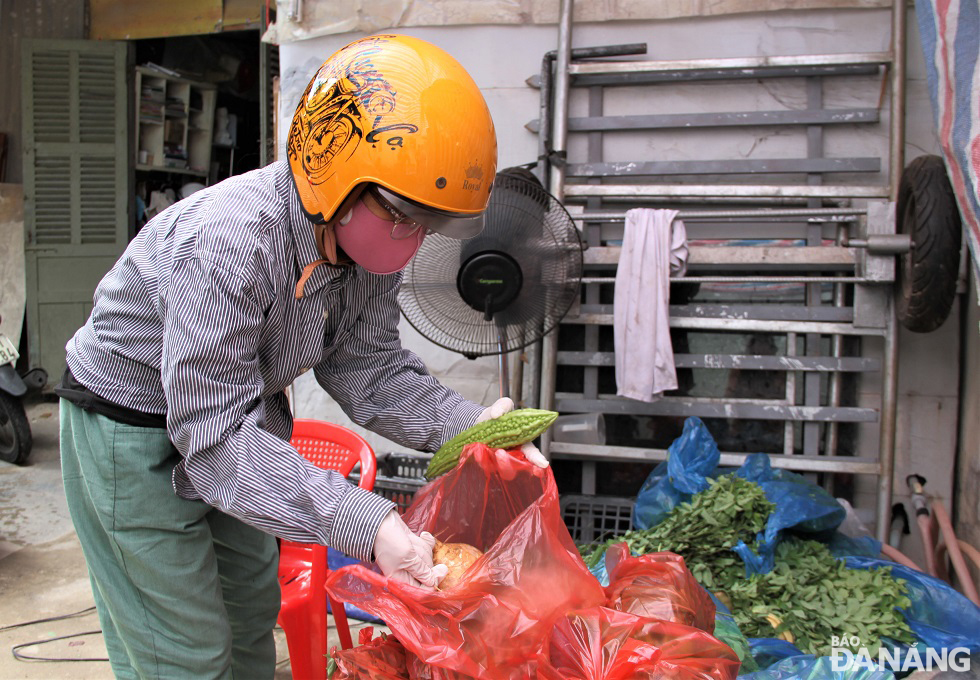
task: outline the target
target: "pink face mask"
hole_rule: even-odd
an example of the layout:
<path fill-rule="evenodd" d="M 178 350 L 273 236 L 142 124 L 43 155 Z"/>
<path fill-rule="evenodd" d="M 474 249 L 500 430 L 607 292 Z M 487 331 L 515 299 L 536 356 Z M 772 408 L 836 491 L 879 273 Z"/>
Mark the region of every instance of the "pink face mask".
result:
<path fill-rule="evenodd" d="M 355 262 L 369 272 L 382 275 L 394 273 L 404 269 L 420 247 L 426 234 L 426 229 L 421 228 L 406 238 L 393 238 L 394 222 L 374 215 L 362 200 L 358 200 L 348 217 L 336 224 L 334 228 L 337 243 L 347 254 Z"/>

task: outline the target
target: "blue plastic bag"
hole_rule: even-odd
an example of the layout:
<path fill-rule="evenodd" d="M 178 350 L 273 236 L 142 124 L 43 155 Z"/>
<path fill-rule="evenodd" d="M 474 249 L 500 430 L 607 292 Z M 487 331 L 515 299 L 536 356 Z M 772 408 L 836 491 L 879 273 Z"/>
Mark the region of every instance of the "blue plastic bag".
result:
<path fill-rule="evenodd" d="M 335 571 L 345 566 L 364 563 L 337 550 L 332 548 L 327 551 L 327 562 L 329 571 Z M 349 618 L 371 623 L 384 624 L 385 622 L 374 616 L 349 603 L 344 603 L 345 612 Z M 327 606 L 327 610 L 332 613 L 332 610 L 328 599 Z"/>
<path fill-rule="evenodd" d="M 829 657 L 816 657 L 806 654 L 795 656 L 787 657 L 763 670 L 751 673 L 739 675 L 740 680 L 894 680 L 895 676 L 891 671 L 885 670 L 872 669 L 855 664 L 853 668 L 842 670 L 835 669 L 833 659 Z"/>
<path fill-rule="evenodd" d="M 690 499 L 695 494 L 708 488 L 707 478 L 714 474 L 720 459 L 720 453 L 714 440 L 700 419 L 691 416 L 685 420 L 682 433 L 669 447 L 667 461 L 659 464 L 648 476 L 637 496 L 633 512 L 632 523 L 635 528 L 646 529 L 659 524 L 675 506 Z"/>
<path fill-rule="evenodd" d="M 887 566 L 891 568 L 892 576 L 906 581 L 911 606 L 903 613 L 916 639 L 929 648 L 950 650 L 960 647 L 967 648 L 972 653 L 980 652 L 980 608 L 945 582 L 917 570 L 885 560 L 855 556 L 844 558 L 848 567 L 868 569 Z"/>
<path fill-rule="evenodd" d="M 801 476 L 785 470 L 772 468 L 768 456 L 764 454 L 752 454 L 734 474 L 759 484 L 768 499 L 775 506 L 763 532 L 756 540 L 754 550 L 742 543 L 734 548 L 746 565 L 746 574 L 767 573 L 774 567 L 776 547 L 785 531 L 789 530 L 815 540 L 829 541 L 846 516 L 846 510 L 825 490 Z"/>
<path fill-rule="evenodd" d="M 772 569 L 775 549 L 784 531 L 791 529 L 815 539 L 829 540 L 846 516 L 846 510 L 826 491 L 799 475 L 782 469 L 773 469 L 767 454 L 751 454 L 739 469 L 730 471 L 745 479 L 759 484 L 775 507 L 767 522 L 765 529 L 757 539 L 754 550 L 742 543 L 734 548 L 746 563 L 747 573 L 766 573 Z M 677 504 L 687 501 L 695 494 L 709 488 L 708 479 L 727 472 L 718 468 L 720 453 L 713 438 L 702 421 L 694 416 L 685 420 L 683 432 L 668 448 L 668 459 L 652 471 L 638 494 L 633 513 L 633 526 L 639 529 L 651 528 L 661 522 Z"/>
<path fill-rule="evenodd" d="M 605 552 L 603 552 L 603 556 L 596 565 L 590 568 L 590 571 L 599 582 L 602 587 L 607 587 L 609 584 L 609 578 L 607 569 L 605 563 Z M 635 552 L 631 551 L 631 555 L 635 556 Z"/>
<path fill-rule="evenodd" d="M 776 506 L 766 525 L 764 536 L 767 543 L 776 542 L 780 533 L 787 529 L 809 534 L 814 538 L 829 537 L 843 521 L 846 515 L 845 509 L 825 490 L 796 473 L 781 469 L 773 469 L 767 454 L 754 454 L 748 457 L 736 474 L 760 485 L 765 492 L 767 499 Z"/>
<path fill-rule="evenodd" d="M 748 640 L 752 656 L 760 669 L 766 669 L 787 658 L 801 656 L 805 654 L 791 642 L 777 638 L 749 638 Z"/>

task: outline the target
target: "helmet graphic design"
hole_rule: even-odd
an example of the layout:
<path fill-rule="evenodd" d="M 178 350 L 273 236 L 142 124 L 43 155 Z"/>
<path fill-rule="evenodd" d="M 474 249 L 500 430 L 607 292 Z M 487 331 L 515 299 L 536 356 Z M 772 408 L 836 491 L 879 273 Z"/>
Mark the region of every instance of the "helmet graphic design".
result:
<path fill-rule="evenodd" d="M 336 170 L 335 159 L 346 160 L 356 148 L 357 143 L 363 136 L 362 126 L 366 117 L 358 100 L 351 95 L 354 90 L 352 83 L 345 78 L 328 85 L 322 85 L 323 93 L 312 105 L 312 110 L 307 114 L 309 130 L 307 136 L 303 139 L 301 149 L 303 166 L 311 183 L 320 183 Z M 300 142 L 301 138 L 297 135 L 289 140 Z"/>
<path fill-rule="evenodd" d="M 323 64 L 312 79 L 295 112 L 288 136 L 287 156 L 304 210 L 314 219 L 330 220 L 350 192 L 364 183 L 375 183 L 405 200 L 407 205 L 449 218 L 478 216 L 486 207 L 496 167 L 496 135 L 485 100 L 470 76 L 452 56 L 428 42 L 403 35 L 379 35 L 363 38 L 340 49 Z"/>

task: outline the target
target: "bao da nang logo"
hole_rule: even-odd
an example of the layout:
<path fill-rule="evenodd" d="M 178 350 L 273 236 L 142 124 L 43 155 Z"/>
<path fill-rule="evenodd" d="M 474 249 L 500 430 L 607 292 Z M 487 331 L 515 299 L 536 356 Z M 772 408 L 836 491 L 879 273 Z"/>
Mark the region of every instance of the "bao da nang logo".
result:
<path fill-rule="evenodd" d="M 831 636 L 831 663 L 834 671 L 854 671 L 860 669 L 890 671 L 900 673 L 918 670 L 927 671 L 945 671 L 964 672 L 970 670 L 970 650 L 965 647 L 920 649 L 916 647 L 908 648 L 888 648 L 883 646 L 878 649 L 877 655 L 873 655 L 857 636 Z"/>

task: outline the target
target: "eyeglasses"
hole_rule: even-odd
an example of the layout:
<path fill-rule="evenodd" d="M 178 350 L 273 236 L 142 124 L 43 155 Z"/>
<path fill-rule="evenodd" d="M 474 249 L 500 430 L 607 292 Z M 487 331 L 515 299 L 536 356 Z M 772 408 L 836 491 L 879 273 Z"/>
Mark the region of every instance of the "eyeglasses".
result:
<path fill-rule="evenodd" d="M 381 193 L 377 187 L 371 187 L 369 191 L 378 204 L 392 216 L 393 220 L 393 224 L 391 232 L 391 238 L 395 240 L 402 240 L 410 238 L 416 235 L 420 229 L 425 229 L 425 235 L 433 233 L 421 223 L 413 220 L 397 208 L 386 198 Z"/>
<path fill-rule="evenodd" d="M 369 190 L 371 194 L 378 202 L 393 218 L 395 222 L 392 231 L 392 238 L 403 239 L 417 234 L 423 226 L 427 229 L 426 234 L 437 233 L 456 239 L 470 238 L 482 232 L 484 218 L 482 213 L 474 214 L 451 213 L 416 203 L 375 183 Z"/>

